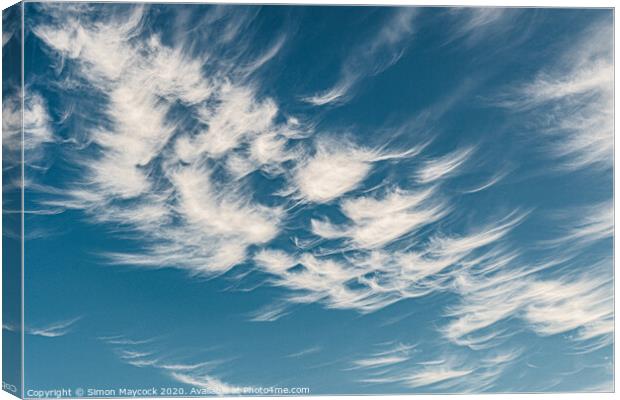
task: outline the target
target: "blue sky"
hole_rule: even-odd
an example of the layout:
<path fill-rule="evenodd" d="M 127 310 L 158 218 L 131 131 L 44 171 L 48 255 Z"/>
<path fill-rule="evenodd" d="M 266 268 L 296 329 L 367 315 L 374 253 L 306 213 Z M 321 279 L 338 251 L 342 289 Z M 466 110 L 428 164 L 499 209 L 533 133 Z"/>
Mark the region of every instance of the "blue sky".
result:
<path fill-rule="evenodd" d="M 317 7 L 25 3 L 26 322 L 25 356 L 26 390 L 59 387 L 199 387 L 221 393 L 240 386 L 308 387 L 315 394 L 612 390 L 613 286 L 612 234 L 613 102 L 612 13 L 609 9 L 565 9 Z"/>

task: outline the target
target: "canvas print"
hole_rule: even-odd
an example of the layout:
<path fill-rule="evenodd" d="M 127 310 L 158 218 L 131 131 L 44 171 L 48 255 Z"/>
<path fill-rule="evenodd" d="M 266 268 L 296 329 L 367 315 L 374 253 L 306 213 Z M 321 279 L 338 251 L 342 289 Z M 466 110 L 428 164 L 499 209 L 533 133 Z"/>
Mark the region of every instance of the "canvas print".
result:
<path fill-rule="evenodd" d="M 553 392 L 613 392 L 613 82 L 613 9 L 596 8 L 422 7 L 55 2 L 26 2 L 3 11 L 3 354 L 3 390 L 24 398 L 186 397 L 220 395 L 280 395 Z"/>

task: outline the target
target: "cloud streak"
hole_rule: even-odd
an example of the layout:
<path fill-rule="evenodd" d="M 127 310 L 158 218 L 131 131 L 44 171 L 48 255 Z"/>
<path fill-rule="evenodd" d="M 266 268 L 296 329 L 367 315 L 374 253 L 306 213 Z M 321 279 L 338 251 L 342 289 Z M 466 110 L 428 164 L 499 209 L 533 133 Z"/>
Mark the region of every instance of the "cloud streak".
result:
<path fill-rule="evenodd" d="M 320 203 L 325 203 L 333 200 L 355 189 L 370 173 L 374 164 L 383 161 L 396 161 L 413 157 L 420 153 L 425 145 L 419 145 L 403 152 L 389 152 L 379 149 L 369 149 L 357 146 L 353 143 L 341 143 L 330 140 L 322 140 L 317 143 L 314 155 L 301 162 L 295 173 L 294 181 L 296 188 L 294 189 L 300 198 L 309 201 Z"/>
<path fill-rule="evenodd" d="M 584 33 L 583 38 L 568 48 L 557 65 L 550 66 L 540 71 L 533 81 L 524 83 L 503 97 L 499 103 L 518 114 L 526 112 L 531 116 L 537 116 L 532 128 L 551 140 L 548 150 L 551 155 L 561 160 L 564 169 L 575 170 L 593 166 L 602 169 L 611 169 L 613 158 L 613 67 L 610 26 L 604 23 L 591 25 Z"/>
<path fill-rule="evenodd" d="M 468 357 L 455 352 L 434 358 L 425 358 L 396 369 L 387 367 L 375 372 L 375 375 L 361 380 L 362 383 L 371 384 L 380 384 L 397 383 L 410 388 L 423 388 L 452 393 L 473 392 L 480 392 L 491 389 L 506 368 L 513 364 L 523 352 L 519 349 L 508 349 L 497 352 L 489 352 Z"/>
<path fill-rule="evenodd" d="M 407 8 L 395 8 L 373 38 L 353 50 L 341 68 L 340 78 L 332 87 L 316 94 L 302 98 L 305 102 L 318 106 L 343 104 L 351 98 L 351 92 L 358 82 L 366 78 L 379 74 L 398 62 L 404 53 L 414 31 L 413 23 L 418 12 L 414 7 Z"/>
<path fill-rule="evenodd" d="M 372 369 L 389 366 L 402 363 L 409 360 L 411 356 L 410 355 L 415 348 L 414 345 L 397 344 L 392 348 L 371 354 L 369 358 L 364 358 L 353 361 L 354 367 L 357 368 Z"/>
<path fill-rule="evenodd" d="M 153 349 L 156 344 L 154 339 L 138 340 L 126 338 L 124 335 L 99 338 L 104 342 L 112 346 L 114 351 L 121 361 L 136 368 L 152 368 L 161 372 L 177 382 L 195 387 L 204 390 L 206 394 L 222 395 L 236 393 L 240 389 L 230 385 L 212 375 L 213 367 L 220 363 L 219 361 L 211 361 L 192 363 L 181 362 L 166 356 L 160 352 Z"/>
<path fill-rule="evenodd" d="M 73 331 L 75 325 L 82 317 L 78 317 L 68 320 L 60 321 L 45 325 L 35 326 L 37 325 L 25 326 L 24 333 L 28 335 L 37 336 L 47 338 L 55 338 L 67 335 Z M 3 329 L 12 332 L 17 332 L 21 331 L 21 327 L 10 324 L 3 324 Z"/>
<path fill-rule="evenodd" d="M 444 179 L 458 172 L 458 168 L 466 162 L 473 152 L 473 148 L 464 148 L 432 160 L 426 161 L 417 173 L 418 179 L 421 183 L 428 183 Z"/>
<path fill-rule="evenodd" d="M 575 273 L 558 279 L 535 277 L 532 271 L 514 269 L 478 279 L 471 277 L 462 277 L 459 282 L 459 290 L 462 295 L 462 301 L 449 309 L 447 315 L 455 318 L 443 328 L 445 336 L 455 343 L 467 343 L 472 336 L 508 318 L 519 318 L 527 328 L 541 335 L 546 336 L 575 331 L 573 338 L 577 341 L 585 341 L 598 340 L 597 348 L 603 346 L 610 342 L 613 331 L 613 295 L 611 289 L 611 280 L 602 264 L 589 269 L 587 273 Z M 481 335 L 475 343 L 479 345 L 494 337 Z"/>

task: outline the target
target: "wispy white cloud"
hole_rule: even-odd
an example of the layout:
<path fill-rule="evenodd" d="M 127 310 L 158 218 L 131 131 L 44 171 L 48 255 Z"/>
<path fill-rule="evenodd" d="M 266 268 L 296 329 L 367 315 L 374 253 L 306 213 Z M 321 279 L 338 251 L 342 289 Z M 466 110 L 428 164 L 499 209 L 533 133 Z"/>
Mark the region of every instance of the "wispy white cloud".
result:
<path fill-rule="evenodd" d="M 523 318 L 530 323 L 534 331 L 543 335 L 552 335 L 577 329 L 576 338 L 580 340 L 586 340 L 601 336 L 608 336 L 607 344 L 611 342 L 610 337 L 613 333 L 613 296 L 611 292 L 611 281 L 603 279 L 588 281 L 582 278 L 581 280 L 562 282 L 537 282 L 532 284 L 528 291 L 530 295 L 536 296 L 525 309 Z M 572 293 L 572 296 L 567 296 L 565 292 Z"/>
<path fill-rule="evenodd" d="M 475 370 L 462 366 L 454 365 L 449 362 L 444 362 L 434 365 L 430 365 L 426 366 L 419 371 L 412 374 L 406 378 L 405 383 L 409 386 L 414 388 L 417 387 L 426 386 L 455 379 L 464 377 L 472 374 Z"/>
<path fill-rule="evenodd" d="M 471 189 L 465 190 L 464 193 L 475 193 L 483 191 L 495 185 L 509 175 L 510 169 L 504 168 L 491 176 L 486 182 L 478 186 Z"/>
<path fill-rule="evenodd" d="M 613 216 L 614 210 L 612 201 L 604 202 L 583 207 L 574 208 L 557 216 L 566 221 L 562 225 L 569 225 L 560 237 L 550 240 L 545 241 L 544 244 L 553 246 L 568 245 L 574 250 L 578 249 L 601 240 L 613 238 L 614 229 L 614 221 Z M 573 217 L 576 215 L 580 216 L 577 218 Z"/>
<path fill-rule="evenodd" d="M 299 255 L 287 254 L 278 250 L 265 250 L 258 253 L 254 260 L 259 267 L 274 277 L 270 284 L 286 287 L 295 291 L 286 300 L 296 303 L 321 302 L 331 308 L 349 308 L 364 312 L 372 312 L 403 299 L 422 296 L 435 291 L 452 290 L 451 282 L 458 276 L 460 271 L 474 268 L 484 256 L 476 254 L 481 251 L 490 259 L 497 254 L 493 250 L 513 228 L 523 220 L 523 214 L 513 213 L 501 219 L 497 225 L 489 225 L 459 236 L 446 237 L 434 236 L 419 250 L 408 249 L 409 243 L 403 245 L 401 250 L 382 250 L 362 251 L 356 246 L 337 247 L 321 255 L 320 249 L 316 255 L 303 252 Z M 343 257 L 330 254 L 351 253 Z"/>
<path fill-rule="evenodd" d="M 24 140 L 23 146 L 25 151 L 30 151 L 38 148 L 43 143 L 54 141 L 50 118 L 45 102 L 41 95 L 30 90 L 26 98 L 23 118 Z M 33 157 L 32 153 L 27 155 Z"/>
<path fill-rule="evenodd" d="M 329 89 L 325 91 L 318 94 L 312 96 L 306 97 L 303 100 L 314 105 L 320 106 L 328 104 L 336 104 L 345 100 L 347 95 L 357 79 L 351 76 L 347 76 L 349 77 L 342 78 L 336 85 Z"/>
<path fill-rule="evenodd" d="M 460 40 L 470 46 L 476 45 L 492 38 L 498 38 L 515 28 L 516 20 L 522 12 L 518 8 L 499 7 L 454 7 L 447 10 L 453 21 L 453 25 L 448 31 L 449 42 Z"/>
<path fill-rule="evenodd" d="M 613 236 L 612 204 L 600 203 L 578 210 L 571 210 L 569 219 L 564 222 L 566 228 L 559 230 L 558 238 L 544 243 L 553 250 L 545 262 L 535 265 L 521 262 L 518 254 L 498 254 L 485 260 L 479 260 L 475 269 L 461 271 L 455 282 L 455 290 L 462 297 L 459 303 L 449 308 L 447 315 L 453 319 L 442 329 L 446 337 L 454 343 L 476 349 L 492 346 L 503 340 L 507 334 L 498 329 L 496 324 L 511 318 L 522 320 L 525 328 L 544 336 L 562 333 L 570 334 L 570 338 L 591 350 L 602 347 L 610 342 L 612 333 L 613 305 L 612 277 L 610 270 L 611 261 L 607 256 L 593 254 L 586 260 L 580 258 L 587 246 L 603 243 Z M 558 276 L 552 271 L 568 266 L 572 268 Z M 575 219 L 576 213 L 581 217 Z"/>
<path fill-rule="evenodd" d="M 51 121 L 46 102 L 38 92 L 28 89 L 24 103 L 23 116 L 22 111 L 21 96 L 8 96 L 3 99 L 2 111 L 3 119 L 2 123 L 3 135 L 3 144 L 9 151 L 8 156 L 12 156 L 16 152 L 21 153 L 22 146 L 25 153 L 25 162 L 28 167 L 41 160 L 43 156 L 43 150 L 42 145 L 45 143 L 51 143 L 55 141 Z"/>
<path fill-rule="evenodd" d="M 3 47 L 10 41 L 14 34 L 14 31 L 4 29 L 2 33 L 2 47 Z M 2 22 L 5 23 L 7 22 Z"/>
<path fill-rule="evenodd" d="M 322 351 L 322 347 L 318 346 L 314 346 L 286 355 L 287 358 L 298 358 L 303 357 L 309 355 L 318 353 Z"/>
<path fill-rule="evenodd" d="M 138 345 L 150 343 L 156 340 L 153 338 L 137 340 L 128 338 L 123 335 L 114 335 L 112 336 L 104 336 L 97 338 L 100 340 L 113 345 Z"/>
<path fill-rule="evenodd" d="M 78 317 L 68 320 L 56 322 L 46 325 L 35 326 L 31 325 L 24 328 L 24 333 L 30 335 L 48 338 L 54 338 L 64 336 L 68 334 L 73 330 L 74 326 L 82 317 Z M 22 328 L 19 326 L 11 324 L 3 324 L 3 330 L 14 332 L 19 332 Z"/>
<path fill-rule="evenodd" d="M 251 321 L 260 322 L 273 322 L 290 313 L 286 304 L 284 303 L 276 303 L 264 307 L 254 312 L 251 316 Z"/>
<path fill-rule="evenodd" d="M 504 237 L 516 226 L 526 218 L 527 212 L 513 211 L 498 220 L 496 224 L 491 224 L 485 227 L 479 228 L 466 235 L 459 237 L 436 236 L 431 239 L 430 254 L 437 257 L 445 257 L 449 255 L 459 255 L 471 253 L 473 250 L 490 245 L 497 242 Z"/>
<path fill-rule="evenodd" d="M 449 208 L 435 195 L 434 189 L 428 189 L 417 193 L 404 191 L 396 189 L 385 194 L 383 198 L 378 199 L 368 196 L 345 200 L 341 204 L 342 212 L 353 222 L 345 227 L 336 226 L 327 221 L 312 220 L 312 231 L 317 235 L 328 239 L 347 238 L 357 247 L 368 249 L 379 248 L 423 226 L 433 223 L 449 212 Z"/>
<path fill-rule="evenodd" d="M 455 318 L 444 327 L 445 336 L 457 344 L 462 339 L 488 328 L 501 321 L 511 317 L 521 319 L 527 328 L 543 336 L 574 332 L 573 338 L 578 341 L 599 340 L 600 347 L 610 342 L 613 329 L 613 294 L 611 290 L 611 279 L 603 266 L 591 266 L 586 272 L 570 274 L 560 278 L 543 278 L 533 276 L 534 271 L 512 269 L 481 278 L 463 278 L 458 281 L 458 289 L 462 296 L 462 301 L 457 305 L 450 308 L 447 315 Z"/>
<path fill-rule="evenodd" d="M 421 166 L 417 173 L 417 179 L 423 183 L 428 183 L 440 180 L 452 175 L 458 172 L 458 168 L 462 166 L 470 157 L 474 153 L 474 148 L 463 148 L 435 159 L 428 160 Z"/>
<path fill-rule="evenodd" d="M 3 49 L 6 44 L 12 39 L 19 36 L 18 35 L 21 28 L 19 13 L 15 12 L 15 7 L 13 10 L 5 9 L 2 14 L 2 45 Z"/>
<path fill-rule="evenodd" d="M 480 358 L 474 357 L 447 355 L 440 359 L 422 363 L 422 367 L 409 376 L 406 383 L 413 387 L 419 387 L 432 385 L 439 390 L 458 392 L 478 393 L 492 389 L 497 381 L 508 367 L 514 364 L 521 353 L 521 349 L 507 348 L 489 355 L 484 355 Z"/>
<path fill-rule="evenodd" d="M 213 368 L 221 361 L 180 362 L 177 357 L 166 356 L 162 351 L 152 350 L 157 347 L 156 339 L 134 340 L 121 335 L 99 338 L 104 342 L 112 346 L 115 353 L 122 362 L 137 368 L 153 368 L 179 382 L 205 390 L 205 394 L 214 394 L 218 395 L 236 393 L 239 389 L 224 382 L 212 375 Z"/>
<path fill-rule="evenodd" d="M 294 266 L 298 263 L 297 257 L 281 250 L 263 249 L 255 254 L 254 259 L 255 261 L 269 272 L 278 275 L 283 273 Z"/>
<path fill-rule="evenodd" d="M 207 393 L 219 395 L 234 394 L 239 392 L 239 388 L 228 384 L 219 379 L 209 375 L 199 375 L 176 372 L 173 372 L 169 375 L 178 382 L 193 386 L 199 388 L 204 389 Z"/>
<path fill-rule="evenodd" d="M 202 231 L 208 234 L 218 245 L 214 250 L 212 268 L 222 268 L 226 269 L 245 260 L 245 254 L 243 250 L 247 245 L 265 243 L 272 239 L 278 232 L 279 210 L 258 205 L 254 205 L 247 199 L 242 196 L 223 196 L 223 192 L 215 188 L 209 180 L 209 172 L 192 169 L 182 169 L 175 172 L 171 179 L 177 189 L 179 214 L 183 216 L 190 227 L 195 227 L 197 232 Z"/>
<path fill-rule="evenodd" d="M 300 198 L 313 202 L 324 203 L 331 201 L 356 188 L 367 176 L 371 171 L 373 163 L 388 160 L 398 160 L 412 157 L 418 154 L 425 146 L 419 145 L 403 152 L 390 152 L 380 149 L 369 149 L 358 146 L 350 142 L 337 142 L 333 140 L 321 140 L 316 145 L 316 150 L 314 155 L 301 162 L 296 171 L 294 178 L 295 188 Z"/>
<path fill-rule="evenodd" d="M 418 11 L 412 7 L 407 8 L 395 8 L 372 39 L 365 41 L 364 45 L 354 48 L 342 66 L 339 80 L 330 88 L 311 96 L 305 97 L 303 101 L 319 106 L 330 104 L 334 105 L 343 103 L 350 99 L 351 91 L 358 82 L 367 77 L 377 75 L 393 65 L 401 58 L 409 44 L 414 30 L 413 24 Z"/>
<path fill-rule="evenodd" d="M 560 159 L 564 168 L 573 169 L 592 167 L 611 169 L 613 158 L 613 57 L 611 26 L 610 21 L 596 24 L 581 33 L 582 39 L 572 42 L 558 62 L 541 70 L 531 82 L 524 83 L 503 96 L 501 104 L 517 113 L 529 115 L 528 120 L 532 121 L 530 128 L 538 130 L 550 154 Z"/>
<path fill-rule="evenodd" d="M 176 142 L 177 153 L 182 161 L 190 162 L 206 153 L 212 157 L 219 158 L 239 145 L 245 137 L 257 136 L 273 127 L 273 120 L 278 112 L 278 108 L 273 101 L 268 99 L 260 102 L 255 99 L 251 88 L 235 87 L 231 85 L 224 85 L 218 95 L 221 102 L 215 109 L 200 109 L 202 119 L 208 121 L 209 127 L 193 138 L 185 136 Z M 278 154 L 282 146 L 272 145 L 278 148 L 272 149 L 268 146 L 254 146 L 259 148 L 254 150 L 254 156 L 264 163 L 268 163 L 275 153 Z"/>
<path fill-rule="evenodd" d="M 591 385 L 583 389 L 582 392 L 587 393 L 596 393 L 601 392 L 610 393 L 614 392 L 614 383 L 613 379 L 608 379 L 610 380 L 603 380 L 599 383 Z"/>
<path fill-rule="evenodd" d="M 22 134 L 21 96 L 16 95 L 12 96 L 6 96 L 5 94 L 2 104 L 2 130 L 3 134 L 2 139 L 3 146 L 7 151 L 6 157 L 11 156 L 17 159 L 21 156 Z"/>
<path fill-rule="evenodd" d="M 13 36 L 14 33 L 11 31 L 3 31 L 2 34 L 2 47 L 3 47 L 10 41 Z"/>
<path fill-rule="evenodd" d="M 490 389 L 508 366 L 512 365 L 521 354 L 522 350 L 509 348 L 501 351 L 491 352 L 469 356 L 454 352 L 438 358 L 426 358 L 395 368 L 389 366 L 380 369 L 371 376 L 361 380 L 362 383 L 374 384 L 397 383 L 413 388 L 430 387 L 440 391 L 461 393 L 466 392 L 480 392 Z"/>
<path fill-rule="evenodd" d="M 319 148 L 316 155 L 309 160 L 306 164 L 300 167 L 296 175 L 295 179 L 301 195 L 310 201 L 323 202 L 328 202 L 357 187 L 367 175 L 371 169 L 371 165 L 365 158 L 366 154 L 362 152 L 356 154 L 353 152 L 335 151 L 322 148 Z"/>
<path fill-rule="evenodd" d="M 409 360 L 412 352 L 416 347 L 413 345 L 398 344 L 389 349 L 373 353 L 369 357 L 360 359 L 353 361 L 354 366 L 358 368 L 365 368 L 372 369 L 402 363 Z"/>
<path fill-rule="evenodd" d="M 71 332 L 73 326 L 80 318 L 60 322 L 45 326 L 37 327 L 31 327 L 26 329 L 26 333 L 31 335 L 38 336 L 53 338 L 63 336 Z"/>

